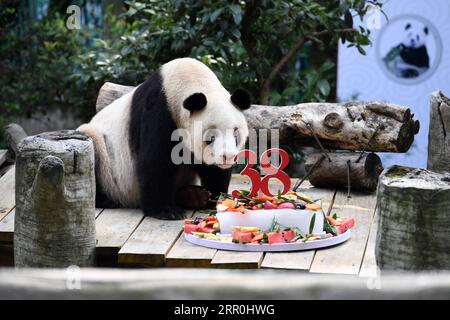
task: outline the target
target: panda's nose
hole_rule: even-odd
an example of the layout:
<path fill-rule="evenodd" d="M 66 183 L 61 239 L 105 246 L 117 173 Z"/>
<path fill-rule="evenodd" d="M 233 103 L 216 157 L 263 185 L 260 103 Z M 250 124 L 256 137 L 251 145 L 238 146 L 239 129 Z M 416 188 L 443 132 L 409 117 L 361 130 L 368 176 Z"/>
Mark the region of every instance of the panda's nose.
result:
<path fill-rule="evenodd" d="M 230 153 L 224 153 L 221 158 L 222 158 L 223 163 L 234 163 L 234 154 Z"/>

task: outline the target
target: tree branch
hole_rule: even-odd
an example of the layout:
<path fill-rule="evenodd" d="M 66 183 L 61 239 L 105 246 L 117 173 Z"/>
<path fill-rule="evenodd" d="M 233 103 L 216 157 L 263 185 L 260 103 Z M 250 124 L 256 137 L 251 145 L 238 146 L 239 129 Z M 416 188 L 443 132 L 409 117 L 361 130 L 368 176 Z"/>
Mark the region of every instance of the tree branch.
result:
<path fill-rule="evenodd" d="M 264 80 L 261 86 L 260 96 L 261 104 L 268 104 L 268 93 L 270 89 L 270 86 L 275 77 L 286 64 L 304 44 L 305 40 L 304 36 L 300 35 L 297 39 L 294 44 L 289 50 L 273 68 L 270 73 L 268 77 Z"/>

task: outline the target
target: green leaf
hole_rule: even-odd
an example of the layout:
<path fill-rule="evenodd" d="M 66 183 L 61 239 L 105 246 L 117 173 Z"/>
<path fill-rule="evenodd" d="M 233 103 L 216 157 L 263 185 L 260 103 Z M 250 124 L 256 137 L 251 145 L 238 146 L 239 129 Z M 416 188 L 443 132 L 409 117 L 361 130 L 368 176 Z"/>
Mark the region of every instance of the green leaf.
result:
<path fill-rule="evenodd" d="M 318 83 L 318 86 L 320 91 L 322 95 L 327 96 L 328 96 L 331 90 L 329 82 L 325 79 L 321 79 Z"/>
<path fill-rule="evenodd" d="M 315 212 L 311 219 L 309 227 L 309 234 L 312 234 L 314 227 L 316 218 L 316 214 Z"/>
<path fill-rule="evenodd" d="M 359 38 L 358 36 L 358 44 L 363 45 L 369 45 L 370 43 L 370 41 L 368 37 L 364 36 L 360 36 Z"/>
<path fill-rule="evenodd" d="M 344 17 L 345 23 L 348 28 L 352 28 L 353 26 L 353 19 L 352 15 L 350 11 L 346 11 L 344 15 Z"/>
<path fill-rule="evenodd" d="M 220 9 L 217 9 L 211 14 L 210 19 L 211 22 L 214 22 L 223 11 L 223 8 L 218 8 Z"/>
<path fill-rule="evenodd" d="M 232 11 L 233 17 L 235 24 L 240 24 L 240 23 L 242 19 L 242 10 L 240 6 L 241 5 L 235 4 L 229 6 L 230 10 Z"/>
<path fill-rule="evenodd" d="M 358 44 L 357 48 L 359 52 L 363 55 L 366 55 L 366 51 L 360 46 Z"/>

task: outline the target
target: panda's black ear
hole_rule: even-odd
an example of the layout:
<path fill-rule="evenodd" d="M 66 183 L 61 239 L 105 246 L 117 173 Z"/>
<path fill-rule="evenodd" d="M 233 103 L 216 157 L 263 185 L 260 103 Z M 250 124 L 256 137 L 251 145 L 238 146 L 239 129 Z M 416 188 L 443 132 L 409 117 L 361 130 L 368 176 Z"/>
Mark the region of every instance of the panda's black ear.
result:
<path fill-rule="evenodd" d="M 405 26 L 405 30 L 409 30 L 407 29 L 411 28 L 411 24 L 409 23 Z"/>
<path fill-rule="evenodd" d="M 424 30 L 425 34 L 428 35 L 429 31 L 428 27 L 425 27 Z"/>
<path fill-rule="evenodd" d="M 238 89 L 234 91 L 234 92 L 231 96 L 231 102 L 237 107 L 242 110 L 245 110 L 249 108 L 251 104 L 251 97 L 249 93 L 246 90 L 242 89 Z"/>
<path fill-rule="evenodd" d="M 200 110 L 206 107 L 207 103 L 207 101 L 206 96 L 202 93 L 194 93 L 184 100 L 183 105 L 187 110 L 191 111 L 191 112 Z"/>

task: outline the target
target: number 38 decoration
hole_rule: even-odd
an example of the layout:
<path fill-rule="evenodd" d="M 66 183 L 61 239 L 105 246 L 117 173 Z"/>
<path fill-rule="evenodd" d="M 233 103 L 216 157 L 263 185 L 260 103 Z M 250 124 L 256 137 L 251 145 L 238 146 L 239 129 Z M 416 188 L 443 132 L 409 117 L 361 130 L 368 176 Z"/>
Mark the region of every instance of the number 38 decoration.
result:
<path fill-rule="evenodd" d="M 289 163 L 289 157 L 286 151 L 278 148 L 272 148 L 265 151 L 260 158 L 260 168 L 267 174 L 262 178 L 259 173 L 253 166 L 257 164 L 257 154 L 251 150 L 247 149 L 241 151 L 233 158 L 236 161 L 241 158 L 247 159 L 247 163 L 244 169 L 240 173 L 241 175 L 245 175 L 249 177 L 251 181 L 251 189 L 248 195 L 250 197 L 255 196 L 259 191 L 268 196 L 273 196 L 269 189 L 269 182 L 270 178 L 275 178 L 282 182 L 283 186 L 283 195 L 289 191 L 291 182 L 289 177 L 283 170 Z M 272 164 L 269 157 L 276 153 L 279 155 L 281 160 L 279 166 L 277 167 Z M 233 197 L 238 197 L 239 194 L 239 190 L 235 190 L 231 193 Z"/>

